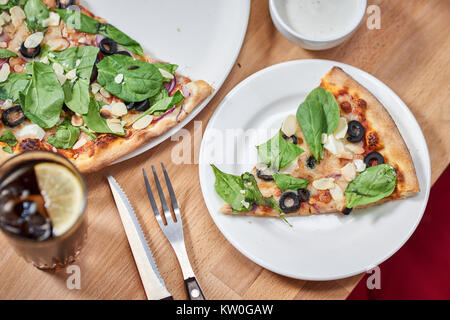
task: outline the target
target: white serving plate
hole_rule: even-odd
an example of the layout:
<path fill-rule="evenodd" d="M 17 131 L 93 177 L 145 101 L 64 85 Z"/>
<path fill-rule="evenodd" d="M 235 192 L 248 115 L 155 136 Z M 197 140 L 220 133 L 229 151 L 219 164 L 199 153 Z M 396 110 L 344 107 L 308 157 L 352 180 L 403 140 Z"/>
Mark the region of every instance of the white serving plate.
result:
<path fill-rule="evenodd" d="M 298 60 L 272 66 L 254 74 L 235 87 L 216 110 L 205 132 L 200 153 L 199 175 L 203 195 L 210 214 L 219 229 L 232 245 L 254 262 L 274 272 L 290 277 L 308 280 L 330 280 L 348 277 L 367 271 L 383 262 L 396 252 L 410 237 L 420 222 L 426 206 L 430 190 L 431 172 L 428 149 L 422 132 L 415 118 L 403 101 L 388 87 L 380 81 L 362 70 L 338 62 L 322 60 Z M 217 139 L 222 131 L 230 135 L 229 129 L 258 130 L 279 129 L 283 120 L 289 114 L 295 114 L 299 105 L 310 91 L 319 85 L 321 78 L 334 66 L 340 66 L 375 95 L 391 114 L 410 150 L 422 191 L 414 197 L 354 212 L 350 216 L 324 215 L 289 218 L 292 228 L 279 219 L 267 218 L 227 216 L 220 213 L 219 208 L 225 203 L 214 191 L 215 178 L 209 163 L 215 163 L 222 170 L 228 173 L 240 174 L 253 168 L 256 158 L 256 145 L 265 142 L 271 135 L 259 134 L 251 147 L 224 142 Z M 225 161 L 221 160 L 220 153 L 225 154 Z M 235 153 L 237 161 L 232 160 Z"/>
<path fill-rule="evenodd" d="M 143 147 L 116 162 L 120 162 L 136 156 L 150 149 L 164 141 L 183 127 L 189 122 L 205 107 L 222 85 L 232 68 L 238 56 L 246 33 L 250 10 L 250 0 L 193 0 L 187 1 L 177 0 L 173 1 L 161 0 L 82 0 L 81 3 L 98 15 L 117 27 L 139 42 L 143 47 L 145 52 L 150 54 L 159 59 L 180 65 L 178 71 L 194 80 L 199 79 L 205 80 L 215 88 L 215 93 L 200 105 L 179 124 L 161 136 L 154 139 Z"/>

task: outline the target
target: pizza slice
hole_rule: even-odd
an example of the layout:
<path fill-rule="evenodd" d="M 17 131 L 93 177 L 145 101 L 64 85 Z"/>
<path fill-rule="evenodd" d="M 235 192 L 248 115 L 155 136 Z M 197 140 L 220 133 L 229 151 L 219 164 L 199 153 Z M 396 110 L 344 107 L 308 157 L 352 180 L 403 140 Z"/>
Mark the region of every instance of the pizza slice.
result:
<path fill-rule="evenodd" d="M 0 2 L 0 104 L 1 108 L 0 139 L 0 163 L 15 154 L 33 150 L 45 150 L 58 153 L 69 159 L 83 172 L 96 171 L 144 145 L 152 139 L 161 135 L 180 122 L 213 92 L 212 86 L 201 80 L 193 81 L 177 72 L 178 65 L 164 62 L 144 53 L 141 45 L 122 31 L 98 17 L 74 0 L 9 0 Z"/>
<path fill-rule="evenodd" d="M 215 190 L 227 202 L 220 211 L 227 214 L 268 217 L 307 215 L 339 212 L 348 216 L 352 210 L 380 204 L 384 202 L 410 197 L 420 191 L 415 169 L 408 149 L 393 120 L 387 111 L 375 97 L 340 68 L 334 67 L 322 80 L 320 87 L 313 90 L 299 107 L 296 114 L 288 116 L 283 123 L 280 132 L 264 144 L 257 147 L 259 162 L 250 173 L 246 173 L 241 176 L 230 175 L 213 166 L 216 179 Z"/>

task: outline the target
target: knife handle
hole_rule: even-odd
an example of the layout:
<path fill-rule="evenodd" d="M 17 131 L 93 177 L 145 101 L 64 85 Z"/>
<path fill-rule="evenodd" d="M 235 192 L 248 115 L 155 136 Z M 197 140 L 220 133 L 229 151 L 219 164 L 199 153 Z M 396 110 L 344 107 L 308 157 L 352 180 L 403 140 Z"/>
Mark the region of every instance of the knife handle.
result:
<path fill-rule="evenodd" d="M 188 296 L 189 296 L 189 300 L 205 300 L 205 298 L 202 291 L 201 290 L 197 280 L 195 277 L 193 277 L 185 280 L 184 280 Z"/>

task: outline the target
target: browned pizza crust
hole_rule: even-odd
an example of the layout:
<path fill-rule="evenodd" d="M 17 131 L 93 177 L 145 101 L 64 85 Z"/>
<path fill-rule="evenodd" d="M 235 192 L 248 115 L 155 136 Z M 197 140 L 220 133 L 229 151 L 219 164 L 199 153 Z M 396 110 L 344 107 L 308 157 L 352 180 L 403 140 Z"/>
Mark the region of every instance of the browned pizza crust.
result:
<path fill-rule="evenodd" d="M 86 173 L 97 171 L 126 155 L 138 149 L 149 142 L 153 138 L 161 135 L 183 120 L 187 115 L 207 98 L 213 92 L 213 88 L 205 82 L 201 80 L 188 83 L 187 87 L 190 91 L 190 95 L 185 101 L 183 111 L 179 108 L 166 117 L 145 129 L 134 132 L 131 137 L 123 138 L 112 135 L 103 135 L 96 139 L 94 148 L 90 148 L 90 152 L 81 152 L 77 158 L 72 160 L 73 162 L 81 172 Z"/>
<path fill-rule="evenodd" d="M 397 185 L 396 189 L 392 195 L 377 202 L 367 205 L 355 207 L 354 209 L 359 209 L 378 205 L 386 202 L 409 197 L 420 191 L 420 189 L 414 165 L 409 151 L 395 123 L 389 113 L 384 107 L 369 91 L 341 69 L 338 67 L 333 67 L 325 76 L 322 80 L 321 86 L 332 92 L 337 96 L 341 94 L 350 95 L 359 105 L 363 109 L 364 119 L 369 130 L 366 133 L 366 139 L 365 146 L 369 151 L 377 151 L 382 154 L 386 162 L 393 165 L 397 173 Z M 225 204 L 220 210 L 223 214 L 248 216 L 269 217 L 279 217 L 280 213 L 272 208 L 268 207 L 257 206 L 248 212 L 233 212 L 230 204 Z M 304 203 L 297 213 L 285 214 L 286 217 L 293 216 L 302 216 L 327 213 L 337 213 L 335 208 L 331 208 L 325 204 L 319 207 L 310 202 Z M 275 191 L 281 191 L 275 186 Z M 299 157 L 306 156 L 306 153 Z M 276 198 L 278 194 L 273 194 Z M 259 184 L 260 180 L 256 178 Z M 326 157 L 323 161 L 327 161 Z M 329 172 L 332 174 L 337 172 Z"/>
<path fill-rule="evenodd" d="M 377 143 L 383 147 L 377 150 L 383 155 L 386 161 L 398 169 L 398 173 L 397 194 L 399 198 L 406 198 L 420 191 L 420 187 L 418 181 L 414 165 L 408 148 L 391 116 L 381 103 L 364 87 L 346 73 L 340 67 L 333 67 L 331 71 L 325 76 L 323 80 L 328 85 L 346 89 L 353 97 L 357 97 L 364 100 L 367 104 L 365 114 L 370 126 L 376 133 L 381 141 Z"/>

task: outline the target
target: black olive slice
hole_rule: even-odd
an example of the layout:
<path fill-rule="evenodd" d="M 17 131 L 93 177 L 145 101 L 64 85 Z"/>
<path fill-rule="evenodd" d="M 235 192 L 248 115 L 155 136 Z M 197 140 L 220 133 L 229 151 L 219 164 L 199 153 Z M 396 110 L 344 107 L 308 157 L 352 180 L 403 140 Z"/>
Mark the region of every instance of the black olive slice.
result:
<path fill-rule="evenodd" d="M 310 200 L 310 194 L 309 190 L 305 189 L 299 189 L 297 192 L 299 199 L 302 202 L 306 202 Z"/>
<path fill-rule="evenodd" d="M 375 151 L 370 153 L 364 158 L 364 161 L 366 165 L 366 167 L 371 167 L 374 162 L 378 163 L 376 165 L 384 164 L 384 157 L 379 153 Z"/>
<path fill-rule="evenodd" d="M 56 0 L 56 7 L 59 9 L 65 9 L 71 6 L 76 4 L 76 0 L 68 0 L 66 1 Z"/>
<path fill-rule="evenodd" d="M 286 140 L 287 140 L 291 139 L 293 144 L 298 145 L 298 138 L 294 135 L 290 137 L 289 137 L 285 134 L 283 134 L 282 137 Z"/>
<path fill-rule="evenodd" d="M 292 213 L 296 212 L 300 209 L 301 205 L 299 198 L 299 197 L 296 193 L 292 192 L 286 192 L 281 195 L 279 202 L 279 205 L 281 209 L 284 213 Z"/>
<path fill-rule="evenodd" d="M 310 156 L 307 160 L 307 164 L 308 168 L 313 169 L 314 169 L 316 165 L 316 161 L 314 157 L 312 156 Z"/>
<path fill-rule="evenodd" d="M 30 59 L 40 55 L 41 51 L 41 47 L 39 44 L 36 48 L 30 49 L 26 48 L 25 46 L 25 42 L 23 42 L 20 48 L 20 51 L 22 55 L 26 58 L 30 58 Z"/>
<path fill-rule="evenodd" d="M 4 125 L 10 127 L 14 127 L 18 126 L 23 123 L 26 119 L 26 117 L 20 105 L 16 105 L 2 112 L 2 121 Z"/>
<path fill-rule="evenodd" d="M 348 132 L 347 130 L 348 135 L 347 140 L 354 143 L 359 142 L 362 140 L 365 134 L 365 129 L 361 123 L 355 120 L 348 122 Z"/>
<path fill-rule="evenodd" d="M 103 38 L 105 39 L 101 40 L 99 46 L 102 53 L 106 55 L 113 55 L 113 54 L 117 53 L 117 47 L 118 49 L 117 43 L 113 40 L 109 38 Z"/>
<path fill-rule="evenodd" d="M 259 178 L 265 181 L 273 181 L 274 179 L 272 175 L 266 174 L 261 170 L 257 170 L 256 172 L 258 177 Z"/>
<path fill-rule="evenodd" d="M 132 57 L 131 53 L 130 53 L 127 51 L 119 51 L 117 52 L 116 53 L 116 54 L 125 55 L 131 57 Z"/>
<path fill-rule="evenodd" d="M 141 102 L 136 102 L 134 107 L 136 111 L 142 112 L 147 111 L 150 107 L 150 103 L 148 99 Z"/>
<path fill-rule="evenodd" d="M 345 208 L 342 213 L 342 214 L 346 215 L 350 215 L 351 211 L 352 213 L 352 208 Z"/>

